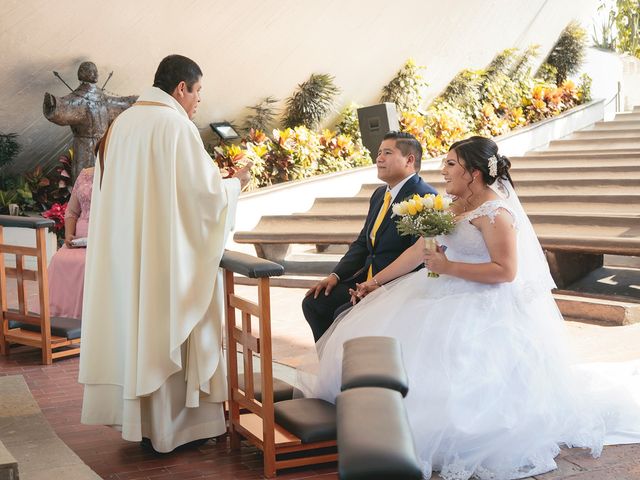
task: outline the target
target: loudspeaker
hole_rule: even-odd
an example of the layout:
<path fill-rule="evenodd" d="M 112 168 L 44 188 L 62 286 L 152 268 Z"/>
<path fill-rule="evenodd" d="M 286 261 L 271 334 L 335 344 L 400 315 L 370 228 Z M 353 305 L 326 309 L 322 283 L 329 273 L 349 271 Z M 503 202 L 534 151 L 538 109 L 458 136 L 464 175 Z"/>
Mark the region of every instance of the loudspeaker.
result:
<path fill-rule="evenodd" d="M 374 163 L 381 143 L 385 134 L 391 131 L 399 131 L 399 122 L 395 104 L 387 102 L 357 109 L 360 130 L 364 146 L 370 151 L 371 157 Z"/>

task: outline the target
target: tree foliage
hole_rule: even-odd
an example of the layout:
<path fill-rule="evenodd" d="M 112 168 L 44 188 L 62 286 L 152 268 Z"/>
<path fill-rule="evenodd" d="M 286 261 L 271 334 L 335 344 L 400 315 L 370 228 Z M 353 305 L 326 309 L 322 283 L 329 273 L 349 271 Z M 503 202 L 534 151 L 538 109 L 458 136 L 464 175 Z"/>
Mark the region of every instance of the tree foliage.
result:
<path fill-rule="evenodd" d="M 293 94 L 286 102 L 286 109 L 284 119 L 284 124 L 285 128 L 292 128 L 301 125 L 311 129 L 317 128 L 321 122 L 333 108 L 335 98 L 340 92 L 339 88 L 335 85 L 333 76 L 326 74 L 312 74 L 306 82 L 299 84 L 297 89 Z"/>

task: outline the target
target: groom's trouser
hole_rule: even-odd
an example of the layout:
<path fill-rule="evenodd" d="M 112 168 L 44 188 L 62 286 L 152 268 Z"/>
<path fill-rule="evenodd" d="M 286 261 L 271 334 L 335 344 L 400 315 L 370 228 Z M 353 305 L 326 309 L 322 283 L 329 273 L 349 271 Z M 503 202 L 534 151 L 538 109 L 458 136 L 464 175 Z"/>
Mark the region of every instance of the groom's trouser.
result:
<path fill-rule="evenodd" d="M 333 322 L 337 310 L 342 311 L 346 308 L 344 304 L 349 304 L 350 298 L 349 289 L 355 288 L 355 281 L 350 282 L 339 282 L 332 290 L 328 296 L 322 290 L 316 299 L 312 294 L 304 298 L 302 304 L 302 308 L 304 315 L 312 330 L 316 343 Z"/>

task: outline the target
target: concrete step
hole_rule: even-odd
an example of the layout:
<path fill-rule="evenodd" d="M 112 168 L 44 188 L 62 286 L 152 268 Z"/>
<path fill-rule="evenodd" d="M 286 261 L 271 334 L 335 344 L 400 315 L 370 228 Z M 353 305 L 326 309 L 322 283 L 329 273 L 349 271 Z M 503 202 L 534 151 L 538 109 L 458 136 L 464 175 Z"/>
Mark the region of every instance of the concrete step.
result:
<path fill-rule="evenodd" d="M 0 442 L 0 480 L 16 480 L 19 478 L 19 474 L 18 463 L 15 458 L 2 442 Z"/>
<path fill-rule="evenodd" d="M 556 251 L 570 251 L 589 253 L 640 255 L 640 216 L 576 215 L 565 215 L 550 212 L 530 215 L 534 229 L 543 247 Z M 264 246 L 275 245 L 306 244 L 316 245 L 327 244 L 347 244 L 353 242 L 361 231 L 365 215 L 337 215 L 333 214 L 321 215 L 305 213 L 304 214 L 275 216 L 264 216 L 253 230 L 235 233 L 234 240 L 238 243 L 260 243 Z M 274 256 L 285 254 L 272 252 L 267 258 L 278 261 Z"/>
<path fill-rule="evenodd" d="M 604 178 L 613 179 L 629 179 L 634 178 L 638 180 L 640 186 L 640 161 L 631 165 L 602 165 L 594 163 L 580 166 L 565 166 L 564 162 L 560 163 L 556 162 L 553 166 L 544 168 L 537 166 L 536 167 L 526 166 L 515 167 L 510 170 L 512 178 L 517 185 L 524 181 L 539 180 L 550 181 L 574 179 L 600 179 Z M 424 181 L 432 184 L 442 181 L 442 176 L 439 171 L 428 171 L 422 170 L 420 174 Z"/>
<path fill-rule="evenodd" d="M 614 122 L 623 121 L 635 121 L 640 120 L 640 112 L 634 111 L 630 112 L 625 112 L 617 113 L 614 118 L 613 120 Z"/>
<path fill-rule="evenodd" d="M 553 141 L 549 143 L 548 150 L 552 151 L 635 151 L 640 150 L 640 138 L 635 138 L 613 137 L 614 138 L 602 139 L 599 138 L 591 139 L 566 140 L 562 139 Z"/>
<path fill-rule="evenodd" d="M 618 214 L 632 215 L 640 213 L 640 194 L 632 195 L 568 195 L 547 193 L 542 195 L 536 194 L 519 194 L 520 202 L 528 213 L 561 212 L 569 215 L 582 213 L 603 214 L 609 214 L 614 211 Z M 317 198 L 309 212 L 318 214 L 333 213 L 339 211 L 345 214 L 366 214 L 369 206 L 369 200 L 365 197 L 348 197 L 346 198 Z"/>
<path fill-rule="evenodd" d="M 613 130 L 622 128 L 627 129 L 640 129 L 640 120 L 620 120 L 616 121 L 600 121 L 595 123 L 592 128 L 594 130 L 606 130 L 613 129 Z"/>
<path fill-rule="evenodd" d="M 569 159 L 567 160 L 582 158 L 589 160 L 607 161 L 612 160 L 637 160 L 640 156 L 640 149 L 628 149 L 624 151 L 616 150 L 606 151 L 602 150 L 590 152 L 591 151 L 575 150 L 558 151 L 548 150 L 535 150 L 527 152 L 526 157 L 513 157 L 533 161 L 539 159 L 559 159 L 557 160 Z"/>
<path fill-rule="evenodd" d="M 572 140 L 589 139 L 615 139 L 619 138 L 630 139 L 640 139 L 640 129 L 625 129 L 617 128 L 619 129 L 595 130 L 586 130 L 578 131 L 560 140 L 570 139 Z"/>
<path fill-rule="evenodd" d="M 565 319 L 575 319 L 579 321 L 614 326 L 628 325 L 640 322 L 640 303 L 627 301 L 624 297 L 620 297 L 616 295 L 608 297 L 594 297 L 569 290 L 559 290 L 553 295 L 560 311 Z"/>
<path fill-rule="evenodd" d="M 513 177 L 523 170 L 540 169 L 561 173 L 578 170 L 583 171 L 598 171 L 604 173 L 609 169 L 618 169 L 627 167 L 636 168 L 640 165 L 640 155 L 627 154 L 623 155 L 608 154 L 606 155 L 591 154 L 587 155 L 533 155 L 525 157 L 511 157 L 511 173 Z"/>
<path fill-rule="evenodd" d="M 585 179 L 576 178 L 572 179 L 557 179 L 552 181 L 543 179 L 525 180 L 518 181 L 516 188 L 518 195 L 529 194 L 538 194 L 561 193 L 565 195 L 608 194 L 614 195 L 639 193 L 640 189 L 640 181 L 636 178 L 600 179 Z M 369 198 L 372 194 L 382 184 L 363 184 L 356 196 Z M 445 183 L 441 180 L 430 183 L 439 193 L 444 193 Z"/>

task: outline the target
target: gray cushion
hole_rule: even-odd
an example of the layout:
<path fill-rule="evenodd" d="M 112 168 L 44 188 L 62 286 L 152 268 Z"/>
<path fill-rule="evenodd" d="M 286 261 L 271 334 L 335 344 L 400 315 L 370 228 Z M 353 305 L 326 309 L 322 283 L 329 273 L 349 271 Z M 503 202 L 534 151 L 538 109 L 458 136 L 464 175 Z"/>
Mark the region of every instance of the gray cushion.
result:
<path fill-rule="evenodd" d="M 62 317 L 50 317 L 51 329 L 51 335 L 62 337 L 72 340 L 77 339 L 81 337 L 81 320 L 79 319 L 66 318 Z M 36 332 L 40 332 L 40 326 L 38 325 L 29 324 L 17 321 L 9 321 L 9 328 L 19 328 L 30 331 Z"/>
<path fill-rule="evenodd" d="M 302 443 L 309 443 L 322 441 L 335 440 L 336 436 L 336 414 L 335 405 L 320 399 L 306 398 L 298 398 L 279 402 L 274 405 L 275 419 L 276 423 L 301 439 Z"/>
<path fill-rule="evenodd" d="M 279 402 L 285 400 L 289 400 L 293 398 L 293 393 L 294 387 L 290 384 L 284 381 L 274 377 L 273 380 L 273 392 L 274 402 Z M 254 398 L 260 402 L 262 402 L 262 398 L 261 377 L 259 373 L 254 373 L 253 378 L 254 394 Z M 245 378 L 243 373 L 238 376 L 238 382 L 240 389 L 244 390 L 245 386 Z"/>
<path fill-rule="evenodd" d="M 406 396 L 408 389 L 408 380 L 403 362 L 400 345 L 396 338 L 377 336 L 354 338 L 345 342 L 343 347 L 344 351 L 342 366 L 342 379 L 341 390 L 344 391 L 352 388 L 365 387 L 381 387 L 395 390 Z"/>
<path fill-rule="evenodd" d="M 416 453 L 412 435 L 401 394 L 397 391 L 375 387 L 363 387 L 342 392 L 337 399 L 337 434 L 339 479 L 344 480 L 371 480 L 380 479 L 409 480 L 422 478 L 421 465 Z"/>
<path fill-rule="evenodd" d="M 27 217 L 4 215 L 0 215 L 0 226 L 5 227 L 30 228 L 30 229 L 53 228 L 55 224 L 53 220 L 41 217 L 42 216 L 32 217 Z"/>
<path fill-rule="evenodd" d="M 266 277 L 279 276 L 284 274 L 284 266 L 271 261 L 245 254 L 240 252 L 225 250 L 221 260 L 220 267 L 238 274 L 251 278 L 262 278 Z"/>

